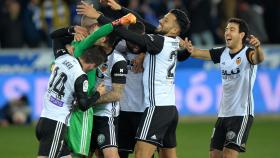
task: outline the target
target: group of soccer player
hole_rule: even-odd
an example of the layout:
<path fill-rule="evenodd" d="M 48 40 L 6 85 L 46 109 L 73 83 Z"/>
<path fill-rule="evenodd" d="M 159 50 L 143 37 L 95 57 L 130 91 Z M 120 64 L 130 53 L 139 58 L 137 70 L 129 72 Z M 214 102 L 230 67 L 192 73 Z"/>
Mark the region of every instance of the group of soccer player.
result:
<path fill-rule="evenodd" d="M 225 38 L 226 46 L 207 50 L 202 50 L 194 47 L 187 37 L 187 33 L 190 23 L 188 16 L 182 11 L 178 9 L 171 10 L 158 22 L 160 26 L 156 27 L 148 23 L 135 13 L 121 6 L 113 0 L 102 1 L 121 17 L 116 20 L 107 17 L 98 11 L 91 5 L 82 1 L 77 7 L 77 13 L 83 16 L 80 26 L 64 28 L 55 31 L 51 34 L 55 59 L 47 90 L 45 94 L 43 110 L 36 128 L 36 135 L 39 142 L 38 157 L 87 157 L 126 158 L 135 150 L 135 158 L 152 158 L 156 150 L 161 158 L 176 158 L 176 129 L 178 122 L 178 113 L 175 103 L 175 70 L 177 61 L 183 61 L 190 57 L 206 60 L 211 60 L 215 63 L 220 63 L 222 79 L 223 93 L 217 121 L 211 138 L 210 153 L 210 158 L 236 158 L 240 152 L 245 152 L 246 143 L 253 120 L 254 104 L 252 90 L 255 81 L 257 65 L 264 60 L 264 53 L 257 38 L 249 34 L 248 26 L 242 19 L 230 18 L 225 29 Z"/>

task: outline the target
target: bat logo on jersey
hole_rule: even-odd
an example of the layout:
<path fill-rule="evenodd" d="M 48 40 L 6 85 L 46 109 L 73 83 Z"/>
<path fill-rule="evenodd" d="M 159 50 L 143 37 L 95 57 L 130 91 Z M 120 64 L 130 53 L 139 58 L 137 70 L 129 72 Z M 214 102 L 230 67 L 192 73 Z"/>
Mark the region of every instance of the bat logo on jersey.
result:
<path fill-rule="evenodd" d="M 238 68 L 234 69 L 233 69 L 229 71 L 227 70 L 222 70 L 222 78 L 225 80 L 232 80 L 240 77 L 240 73 L 239 75 L 240 71 L 240 69 Z"/>
<path fill-rule="evenodd" d="M 238 57 L 236 60 L 236 64 L 239 65 L 240 65 L 241 61 L 241 57 Z"/>

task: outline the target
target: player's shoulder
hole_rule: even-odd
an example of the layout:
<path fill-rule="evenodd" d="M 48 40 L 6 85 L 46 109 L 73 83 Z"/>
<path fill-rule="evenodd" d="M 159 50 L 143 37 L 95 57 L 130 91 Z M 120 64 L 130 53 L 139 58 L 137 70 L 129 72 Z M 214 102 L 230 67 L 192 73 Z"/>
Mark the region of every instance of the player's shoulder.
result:
<path fill-rule="evenodd" d="M 112 54 L 113 61 L 114 63 L 120 61 L 126 61 L 126 60 L 123 54 L 120 52 L 116 50 L 114 50 Z"/>
<path fill-rule="evenodd" d="M 230 50 L 228 47 L 224 46 L 217 46 L 219 47 L 214 47 L 209 50 L 211 54 L 212 53 L 216 53 L 214 54 L 218 53 L 219 54 L 224 54 L 222 53 L 226 52 Z"/>
<path fill-rule="evenodd" d="M 82 67 L 78 59 L 69 54 L 66 54 L 62 56 L 58 58 L 57 57 L 57 62 L 66 68 L 69 73 L 83 72 Z"/>

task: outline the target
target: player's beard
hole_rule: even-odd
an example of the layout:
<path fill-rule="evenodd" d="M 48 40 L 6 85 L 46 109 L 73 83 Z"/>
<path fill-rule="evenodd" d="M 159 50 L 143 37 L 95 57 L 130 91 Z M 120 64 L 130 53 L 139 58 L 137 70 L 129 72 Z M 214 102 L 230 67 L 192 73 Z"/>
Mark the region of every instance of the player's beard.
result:
<path fill-rule="evenodd" d="M 167 34 L 161 29 L 157 28 L 155 31 L 157 34 L 163 35 Z"/>

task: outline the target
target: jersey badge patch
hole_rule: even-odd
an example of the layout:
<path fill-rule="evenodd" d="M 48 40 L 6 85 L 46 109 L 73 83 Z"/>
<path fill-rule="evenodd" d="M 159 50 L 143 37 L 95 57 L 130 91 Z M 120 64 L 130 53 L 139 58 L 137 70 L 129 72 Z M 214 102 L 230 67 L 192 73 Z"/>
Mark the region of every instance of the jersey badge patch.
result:
<path fill-rule="evenodd" d="M 97 141 L 98 145 L 102 145 L 105 141 L 105 135 L 103 134 L 99 134 L 97 138 Z"/>
<path fill-rule="evenodd" d="M 88 81 L 86 79 L 83 83 L 83 92 L 87 92 L 88 90 Z"/>
<path fill-rule="evenodd" d="M 229 131 L 228 133 L 227 131 L 226 138 L 228 140 L 233 140 L 236 136 L 235 132 L 231 131 Z"/>
<path fill-rule="evenodd" d="M 236 60 L 236 64 L 239 65 L 240 65 L 241 61 L 241 57 L 238 57 Z"/>

